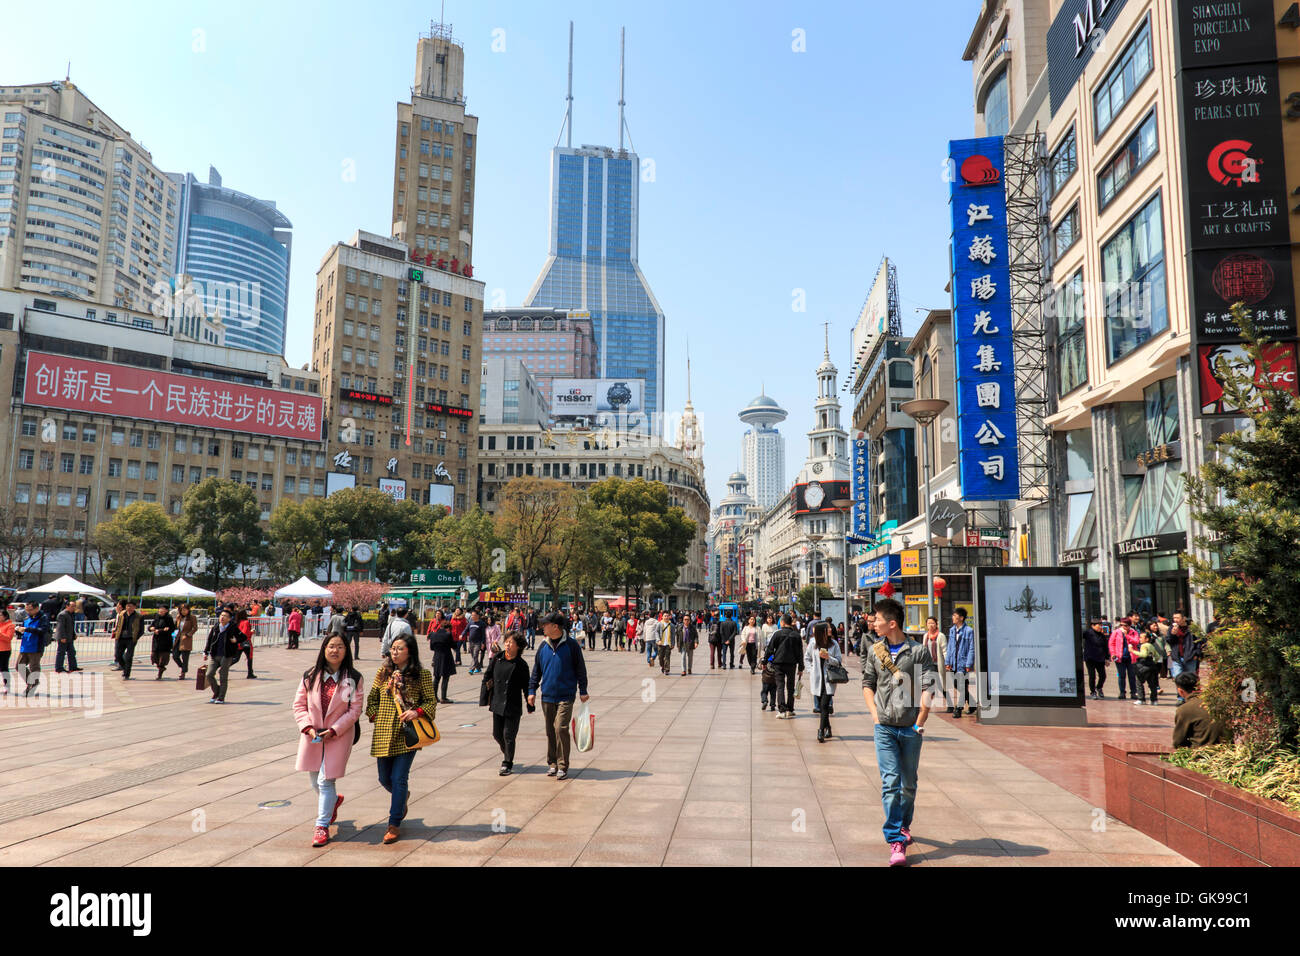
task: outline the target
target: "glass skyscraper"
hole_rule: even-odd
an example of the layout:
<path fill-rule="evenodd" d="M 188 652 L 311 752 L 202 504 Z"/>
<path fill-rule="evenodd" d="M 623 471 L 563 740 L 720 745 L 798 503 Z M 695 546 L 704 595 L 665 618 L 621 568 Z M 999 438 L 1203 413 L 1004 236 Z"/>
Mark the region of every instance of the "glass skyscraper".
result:
<path fill-rule="evenodd" d="M 168 174 L 182 186 L 177 267 L 177 275 L 189 275 L 208 309 L 219 309 L 226 346 L 283 354 L 286 331 L 292 224 L 274 204 L 222 186 L 219 173 L 210 167 L 208 184 L 201 183 L 191 174 Z"/>
<path fill-rule="evenodd" d="M 644 380 L 644 410 L 661 415 L 663 411 L 664 315 L 638 265 L 639 158 L 633 152 L 602 147 L 557 147 L 552 151 L 549 256 L 523 305 L 589 311 L 597 348 L 597 367 L 600 378 Z"/>

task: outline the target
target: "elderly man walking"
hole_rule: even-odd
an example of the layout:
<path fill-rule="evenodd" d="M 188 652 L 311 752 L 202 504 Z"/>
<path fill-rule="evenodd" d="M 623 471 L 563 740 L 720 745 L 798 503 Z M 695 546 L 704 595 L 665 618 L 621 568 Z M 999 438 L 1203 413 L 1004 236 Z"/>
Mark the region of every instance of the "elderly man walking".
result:
<path fill-rule="evenodd" d="M 586 666 L 580 645 L 568 635 L 568 620 L 556 611 L 546 616 L 542 623 L 545 641 L 541 642 L 535 655 L 529 686 L 527 703 L 530 708 L 535 706 L 537 694 L 540 688 L 547 738 L 548 775 L 566 780 L 570 754 L 571 740 L 569 727 L 575 695 L 585 702 L 589 700 Z"/>

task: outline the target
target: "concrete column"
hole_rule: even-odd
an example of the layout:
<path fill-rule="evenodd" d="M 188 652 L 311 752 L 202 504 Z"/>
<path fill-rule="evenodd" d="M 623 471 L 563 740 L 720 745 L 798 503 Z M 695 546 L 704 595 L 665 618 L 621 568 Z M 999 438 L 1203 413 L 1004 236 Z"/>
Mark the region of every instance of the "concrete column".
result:
<path fill-rule="evenodd" d="M 1207 431 L 1197 413 L 1194 374 L 1190 356 L 1183 356 L 1178 361 L 1176 382 L 1184 472 L 1194 474 L 1213 456 L 1206 446 Z M 1189 585 L 1190 605 L 1188 611 L 1192 620 L 1204 627 L 1214 618 L 1213 604 L 1197 593 L 1195 585 Z M 1190 505 L 1188 505 L 1186 518 L 1189 531 L 1188 551 L 1207 561 L 1210 555 L 1208 549 L 1198 548 L 1192 543 L 1197 535 L 1208 534 L 1208 529 L 1201 523 L 1192 519 Z"/>
<path fill-rule="evenodd" d="M 1126 563 L 1116 558 L 1115 547 L 1127 518 L 1125 503 L 1121 442 L 1115 406 L 1108 405 L 1093 409 L 1092 426 L 1094 468 L 1094 502 L 1097 516 L 1099 577 L 1103 615 L 1112 620 L 1128 612 L 1130 580 Z"/>

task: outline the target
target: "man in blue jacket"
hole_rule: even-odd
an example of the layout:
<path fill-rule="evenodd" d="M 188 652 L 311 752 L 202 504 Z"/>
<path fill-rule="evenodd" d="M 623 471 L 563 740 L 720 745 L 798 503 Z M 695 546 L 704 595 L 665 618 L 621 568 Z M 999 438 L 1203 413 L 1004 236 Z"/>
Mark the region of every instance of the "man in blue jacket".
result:
<path fill-rule="evenodd" d="M 968 705 L 966 713 L 976 714 L 976 697 L 970 687 L 968 675 L 974 668 L 974 633 L 972 628 L 966 624 L 967 612 L 962 608 L 956 608 L 952 615 L 952 625 L 949 630 L 945 661 L 945 666 L 955 679 L 954 694 L 954 704 L 949 711 L 954 718 L 962 717 L 962 703 L 964 697 Z"/>
<path fill-rule="evenodd" d="M 580 645 L 568 635 L 568 621 L 562 614 L 555 612 L 542 618 L 542 627 L 546 640 L 539 645 L 535 658 L 528 691 L 528 706 L 535 707 L 537 690 L 541 690 L 543 714 L 546 726 L 548 775 L 562 780 L 567 778 L 571 743 L 569 726 L 576 694 L 584 702 L 589 700 L 585 663 Z"/>
<path fill-rule="evenodd" d="M 25 619 L 15 629 L 20 634 L 20 644 L 17 669 L 26 686 L 25 696 L 30 698 L 36 691 L 40 683 L 41 657 L 50 637 L 50 622 L 35 601 L 28 601 L 25 605 Z"/>

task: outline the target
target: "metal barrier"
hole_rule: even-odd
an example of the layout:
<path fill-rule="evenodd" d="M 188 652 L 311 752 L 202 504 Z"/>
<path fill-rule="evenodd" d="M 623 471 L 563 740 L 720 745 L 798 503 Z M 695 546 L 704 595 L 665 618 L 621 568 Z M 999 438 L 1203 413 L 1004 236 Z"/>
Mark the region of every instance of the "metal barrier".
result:
<path fill-rule="evenodd" d="M 96 621 L 81 621 L 76 624 L 77 638 L 75 648 L 79 664 L 110 662 L 115 659 L 115 642 L 112 635 L 114 618 Z M 269 647 L 287 643 L 288 637 L 285 618 L 266 615 L 250 619 L 253 648 Z M 199 626 L 193 637 L 192 655 L 201 658 L 208 634 L 216 621 L 215 617 L 199 618 Z M 300 640 L 313 640 L 319 637 L 323 616 L 305 615 Z M 137 658 L 142 651 L 147 659 L 153 636 L 148 630 L 148 622 L 153 618 L 145 618 L 145 629 L 136 645 Z M 42 657 L 42 668 L 52 667 L 57 651 L 57 643 L 51 640 Z"/>

